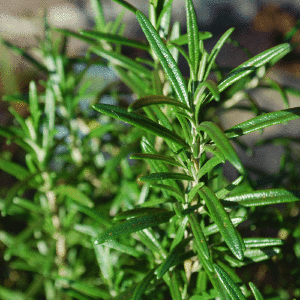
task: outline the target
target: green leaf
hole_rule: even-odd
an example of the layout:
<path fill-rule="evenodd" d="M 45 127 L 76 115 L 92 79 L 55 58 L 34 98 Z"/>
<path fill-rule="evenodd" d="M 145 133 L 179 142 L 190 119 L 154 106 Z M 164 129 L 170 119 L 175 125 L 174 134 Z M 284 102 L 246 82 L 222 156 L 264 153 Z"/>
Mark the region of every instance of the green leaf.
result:
<path fill-rule="evenodd" d="M 174 212 L 159 212 L 155 213 L 152 213 L 142 217 L 133 218 L 119 224 L 113 226 L 99 235 L 95 241 L 96 244 L 101 244 L 108 241 L 118 238 L 118 237 L 127 235 L 144 229 L 150 227 L 156 226 L 162 223 L 169 222 L 170 218 L 174 216 Z"/>
<path fill-rule="evenodd" d="M 254 284 L 255 283 L 249 282 L 249 285 L 253 294 L 255 298 L 255 300 L 264 300 L 263 296 L 262 295 L 258 289 Z"/>
<path fill-rule="evenodd" d="M 185 35 L 181 35 L 178 39 L 171 40 L 170 42 L 179 46 L 185 45 L 188 44 L 188 34 L 183 34 Z M 212 33 L 208 32 L 201 32 L 201 30 L 198 34 L 199 36 L 199 40 L 202 40 L 209 39 L 213 36 Z"/>
<path fill-rule="evenodd" d="M 98 30 L 102 30 L 105 28 L 106 24 L 105 18 L 104 15 L 103 8 L 101 2 L 102 1 L 94 0 L 90 0 L 90 4 L 94 15 L 95 27 Z"/>
<path fill-rule="evenodd" d="M 98 31 L 81 31 L 80 34 L 86 37 L 97 40 L 103 40 L 114 43 L 132 47 L 148 51 L 150 50 L 149 44 L 132 39 L 131 39 L 114 34 L 106 33 Z"/>
<path fill-rule="evenodd" d="M 36 85 L 34 81 L 31 81 L 29 85 L 29 109 L 36 133 L 38 131 L 38 127 L 39 119 L 42 113 L 40 109 L 39 108 L 39 104 L 37 90 Z"/>
<path fill-rule="evenodd" d="M 128 110 L 130 112 L 135 111 L 144 107 L 150 106 L 153 105 L 161 105 L 163 104 L 178 107 L 184 108 L 186 110 L 190 111 L 189 107 L 188 107 L 183 103 L 178 101 L 178 100 L 163 96 L 157 95 L 150 95 L 152 96 L 147 96 L 136 100 L 131 104 L 129 105 Z"/>
<path fill-rule="evenodd" d="M 4 159 L 0 157 L 0 169 L 9 174 L 15 177 L 20 180 L 23 180 L 30 175 L 29 171 L 23 167 L 18 164 Z"/>
<path fill-rule="evenodd" d="M 171 28 L 171 32 L 169 35 L 169 40 L 168 44 L 167 43 L 170 52 L 176 62 L 178 63 L 179 53 L 177 47 L 173 47 L 174 44 L 170 44 L 169 42 L 171 42 L 174 40 L 178 39 L 181 35 L 181 26 L 180 22 L 176 21 L 173 25 L 172 30 Z M 157 93 L 155 94 L 160 94 L 158 93 Z"/>
<path fill-rule="evenodd" d="M 210 254 L 207 242 L 203 232 L 201 226 L 196 217 L 194 213 L 192 213 L 187 217 L 189 218 L 189 222 L 191 226 L 195 241 L 194 242 L 197 248 L 198 248 L 197 251 L 202 253 L 206 260 L 210 260 Z"/>
<path fill-rule="evenodd" d="M 151 71 L 150 71 L 141 64 L 136 62 L 133 60 L 123 55 L 116 52 L 108 51 L 105 50 L 100 48 L 93 47 L 92 46 L 91 51 L 99 56 L 104 58 L 108 60 L 111 64 L 122 67 L 129 70 L 134 73 L 136 73 L 140 76 L 142 75 L 150 79 L 151 77 Z"/>
<path fill-rule="evenodd" d="M 162 155 L 145 153 L 138 153 L 130 156 L 130 159 L 143 159 L 147 160 L 147 159 L 151 160 L 155 160 L 162 161 L 162 162 L 176 166 L 183 167 L 183 165 L 182 164 L 171 157 L 167 157 Z"/>
<path fill-rule="evenodd" d="M 207 61 L 207 65 L 204 77 L 203 78 L 203 79 L 205 82 L 207 78 L 213 65 L 215 62 L 216 58 L 224 44 L 234 30 L 234 28 L 230 28 L 223 34 L 212 50 L 209 56 Z"/>
<path fill-rule="evenodd" d="M 273 246 L 279 246 L 284 244 L 283 240 L 282 240 L 278 238 L 246 238 L 244 239 L 245 247 L 248 248 L 266 247 Z"/>
<path fill-rule="evenodd" d="M 252 72 L 256 70 L 256 69 L 272 60 L 275 57 L 282 54 L 282 53 L 286 54 L 291 51 L 291 48 L 289 44 L 285 43 L 274 47 L 265 51 L 261 54 L 257 55 L 246 62 L 242 64 L 230 72 L 222 82 L 218 85 L 219 91 L 220 93 L 235 82 L 248 75 Z"/>
<path fill-rule="evenodd" d="M 296 119 L 300 118 L 300 107 L 297 107 L 264 114 L 256 117 L 227 129 L 225 132 L 229 139 L 241 136 L 273 125 L 280 124 Z"/>
<path fill-rule="evenodd" d="M 244 256 L 243 250 L 244 246 L 239 236 L 228 215 L 220 201 L 212 191 L 206 186 L 204 186 L 199 190 L 199 194 L 202 199 L 204 199 L 205 203 L 208 208 L 211 217 L 216 224 L 221 234 L 229 248 L 232 252 L 238 259 L 242 260 Z"/>
<path fill-rule="evenodd" d="M 71 280 L 62 278 L 58 280 L 64 281 L 73 289 L 80 292 L 85 295 L 87 295 L 93 297 L 98 297 L 103 299 L 107 299 L 110 298 L 110 294 L 106 291 L 87 283 L 76 280 Z"/>
<path fill-rule="evenodd" d="M 3 39 L 0 39 L 0 43 L 1 42 L 6 46 L 16 53 L 20 55 L 34 65 L 37 69 L 46 73 L 47 74 L 49 74 L 49 72 L 48 68 L 44 65 L 42 64 L 32 56 L 29 54 L 24 50 Z"/>
<path fill-rule="evenodd" d="M 182 173 L 168 172 L 159 172 L 157 173 L 151 173 L 153 174 L 146 175 L 139 177 L 139 181 L 149 182 L 163 180 L 167 180 L 171 179 L 176 180 L 182 180 L 193 181 L 193 178 L 190 176 Z"/>
<path fill-rule="evenodd" d="M 2 208 L 1 206 L 2 211 L 1 212 L 2 216 L 6 216 L 5 215 L 10 213 L 10 208 L 13 201 L 14 197 L 18 195 L 18 193 L 22 193 L 27 190 L 31 188 L 31 187 L 35 187 L 35 182 L 30 181 L 38 174 L 36 173 L 34 174 L 30 174 L 17 183 L 12 187 L 10 187 L 9 191 L 8 191 L 4 200 L 4 204 Z"/>
<path fill-rule="evenodd" d="M 125 109 L 111 105 L 105 104 L 98 104 L 92 107 L 100 112 L 128 123 L 149 132 L 168 140 L 182 147 L 189 148 L 185 141 L 180 138 L 175 132 L 173 132 L 149 119 L 136 113 L 131 112 L 131 113 L 127 112 Z"/>
<path fill-rule="evenodd" d="M 215 167 L 221 163 L 223 163 L 223 161 L 217 156 L 215 156 L 210 159 L 202 166 L 198 172 L 197 176 L 197 180 L 199 180 L 206 174 L 212 171 L 214 167 Z"/>
<path fill-rule="evenodd" d="M 158 280 L 159 279 L 162 278 L 169 270 L 172 266 L 176 265 L 179 258 L 182 253 L 184 253 L 184 250 L 186 246 L 187 246 L 191 239 L 192 238 L 188 238 L 183 240 L 173 248 L 166 258 L 156 270 L 155 272 Z"/>
<path fill-rule="evenodd" d="M 9 288 L 3 287 L 0 286 L 0 295 L 1 299 L 6 300 L 26 300 L 24 299 L 33 300 L 31 299 L 33 298 L 29 297 L 20 291 L 13 291 L 13 290 Z"/>
<path fill-rule="evenodd" d="M 157 188 L 162 190 L 166 190 L 167 191 L 173 195 L 178 197 L 178 195 L 181 199 L 183 203 L 184 199 L 184 196 L 180 190 L 172 186 L 167 185 L 163 184 L 152 184 L 150 185 L 154 188 Z M 165 199 L 164 202 L 166 201 Z"/>
<path fill-rule="evenodd" d="M 161 212 L 166 212 L 166 210 L 161 208 L 135 208 L 133 209 L 118 213 L 114 218 L 115 222 L 116 221 L 127 219 L 134 217 L 141 217 L 152 213 Z"/>
<path fill-rule="evenodd" d="M 128 10 L 135 14 L 137 12 L 137 8 L 136 8 L 132 5 L 131 4 L 124 0 L 112 0 L 115 2 L 119 4 Z"/>
<path fill-rule="evenodd" d="M 289 108 L 289 101 L 287 95 L 287 91 L 280 86 L 276 81 L 271 79 L 272 78 L 264 78 L 264 82 L 265 82 L 270 86 L 266 86 L 271 88 L 270 89 L 277 91 L 281 97 L 283 101 L 284 107 L 285 109 Z"/>
<path fill-rule="evenodd" d="M 85 205 L 82 205 L 76 202 L 72 202 L 72 207 L 73 205 L 75 209 L 87 215 L 92 220 L 106 227 L 110 226 L 111 224 L 110 220 L 108 215 L 102 212 L 96 211 L 98 210 L 92 209 L 90 208 Z"/>
<path fill-rule="evenodd" d="M 140 258 L 144 256 L 145 256 L 145 254 L 137 250 L 133 247 L 128 246 L 118 242 L 114 240 L 113 240 L 105 243 L 105 246 L 112 248 L 116 250 L 127 254 L 134 257 Z"/>
<path fill-rule="evenodd" d="M 234 189 L 241 183 L 244 178 L 244 176 L 239 176 L 238 178 L 224 188 L 220 190 L 216 193 L 217 198 L 222 199 L 225 197 Z"/>
<path fill-rule="evenodd" d="M 229 201 L 236 202 L 240 205 L 247 206 L 259 206 L 275 204 L 282 203 L 294 202 L 300 200 L 300 190 L 274 189 L 270 189 L 268 190 L 262 190 L 256 191 L 249 193 L 240 193 L 236 194 L 227 197 L 223 200 Z"/>
<path fill-rule="evenodd" d="M 134 73 L 130 71 L 128 71 L 119 66 L 114 65 L 114 69 L 117 75 L 125 85 L 135 93 L 140 97 L 150 93 L 150 91 L 149 80 L 145 81 L 144 77 L 139 76 L 137 73 Z"/>
<path fill-rule="evenodd" d="M 54 30 L 59 32 L 64 35 L 73 37 L 78 39 L 90 45 L 92 45 L 94 46 L 98 44 L 98 42 L 94 39 L 87 37 L 76 32 L 68 29 L 54 28 L 53 28 Z"/>
<path fill-rule="evenodd" d="M 180 215 L 182 216 L 177 219 L 179 219 L 179 223 L 177 228 L 176 233 L 171 245 L 170 250 L 172 250 L 184 239 L 184 235 L 186 231 L 186 229 L 188 222 L 188 217 L 186 216 Z M 173 202 L 173 207 L 177 215 L 178 216 L 179 216 L 177 212 L 176 211 L 175 207 L 181 205 L 180 203 L 176 202 L 174 204 Z"/>
<path fill-rule="evenodd" d="M 142 296 L 146 290 L 149 286 L 152 279 L 155 278 L 154 273 L 155 269 L 151 269 L 146 275 L 139 283 L 135 289 L 132 297 L 131 300 L 140 300 Z"/>
<path fill-rule="evenodd" d="M 196 90 L 194 94 L 195 94 L 195 98 L 194 101 L 196 104 L 198 103 L 200 98 L 202 95 L 205 88 L 209 88 L 208 89 L 211 93 L 213 98 L 217 101 L 221 100 L 220 99 L 220 95 L 219 93 L 217 84 L 211 80 L 207 80 L 207 81 L 202 82 L 198 85 Z M 199 76 L 201 76 L 200 74 Z M 205 57 L 204 58 L 205 60 Z"/>
<path fill-rule="evenodd" d="M 42 207 L 34 203 L 33 202 L 23 198 L 18 197 L 14 197 L 13 200 L 13 204 L 17 205 L 27 210 L 35 213 L 39 213 L 39 214 L 43 212 L 43 211 Z"/>
<path fill-rule="evenodd" d="M 245 296 L 244 296 L 239 287 L 227 273 L 225 270 L 216 264 L 214 264 L 214 268 L 222 284 L 227 291 L 230 296 L 231 299 L 234 300 L 246 300 Z"/>
<path fill-rule="evenodd" d="M 74 290 L 70 290 L 69 288 L 65 288 L 64 291 L 64 295 L 67 295 L 73 297 L 72 299 L 81 300 L 91 300 L 91 299 L 89 296 L 87 299 L 87 296 L 83 296 L 81 293 Z M 56 292 L 51 292 L 54 293 Z M 45 294 L 47 294 L 46 292 Z"/>
<path fill-rule="evenodd" d="M 272 247 L 268 248 L 266 248 L 262 250 L 260 249 L 247 249 L 245 252 L 245 258 L 249 259 L 253 262 L 259 262 L 270 258 L 280 253 L 281 252 L 280 248 Z"/>
<path fill-rule="evenodd" d="M 191 202 L 194 198 L 196 194 L 197 194 L 199 189 L 204 186 L 204 182 L 198 182 L 200 183 L 196 184 L 188 194 L 188 202 Z"/>
<path fill-rule="evenodd" d="M 187 27 L 188 41 L 189 57 L 192 64 L 192 71 L 194 74 L 194 79 L 196 76 L 199 63 L 200 54 L 199 41 L 199 34 L 197 22 L 197 19 L 192 0 L 186 0 L 186 7 Z"/>
<path fill-rule="evenodd" d="M 180 101 L 184 103 L 189 107 L 189 101 L 187 89 L 184 79 L 174 59 L 164 43 L 161 39 L 159 35 L 151 23 L 142 12 L 138 11 L 137 10 L 136 15 L 137 19 L 148 41 L 158 58 L 174 89 Z"/>
<path fill-rule="evenodd" d="M 88 207 L 94 207 L 94 204 L 86 195 L 76 188 L 70 185 L 59 185 L 56 189 L 55 187 L 55 192 L 62 196 L 68 197 L 72 199 L 73 201 L 78 202 L 78 203 Z"/>
<path fill-rule="evenodd" d="M 220 231 L 216 224 L 212 224 L 204 228 L 204 235 L 206 236 L 214 234 Z M 236 217 L 231 219 L 232 224 L 237 226 L 238 225 L 245 221 L 245 217 Z"/>
<path fill-rule="evenodd" d="M 244 174 L 244 169 L 243 165 L 238 156 L 236 152 L 230 143 L 228 139 L 222 130 L 215 124 L 209 121 L 205 121 L 200 124 L 197 128 L 198 131 L 203 131 L 208 134 L 208 135 L 224 155 L 227 160 L 241 173 Z"/>

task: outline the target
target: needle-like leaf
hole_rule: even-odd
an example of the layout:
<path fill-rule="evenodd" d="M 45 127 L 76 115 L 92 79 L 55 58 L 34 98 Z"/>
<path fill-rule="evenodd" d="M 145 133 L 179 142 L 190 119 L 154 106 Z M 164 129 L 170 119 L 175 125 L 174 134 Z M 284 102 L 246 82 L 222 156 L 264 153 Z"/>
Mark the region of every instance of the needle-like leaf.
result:
<path fill-rule="evenodd" d="M 296 107 L 288 109 L 264 114 L 234 126 L 226 130 L 225 132 L 228 138 L 232 138 L 241 136 L 273 125 L 280 124 L 293 120 L 300 118 L 300 107 Z"/>
<path fill-rule="evenodd" d="M 174 216 L 174 212 L 167 211 L 165 212 L 160 212 L 150 213 L 145 216 L 133 218 L 111 227 L 96 238 L 95 244 L 101 244 L 107 241 L 115 239 L 121 236 L 125 236 L 134 232 L 142 230 L 146 228 L 156 226 L 162 223 L 166 223 Z"/>
<path fill-rule="evenodd" d="M 239 287 L 234 281 L 226 272 L 225 270 L 216 264 L 214 264 L 214 268 L 218 276 L 218 277 L 230 296 L 231 299 L 234 300 L 246 300 L 245 296 L 244 296 Z"/>
<path fill-rule="evenodd" d="M 142 12 L 138 11 L 137 10 L 136 15 L 137 19 L 148 41 L 158 58 L 173 87 L 177 95 L 179 100 L 189 106 L 189 101 L 187 89 L 184 79 L 174 59 L 166 46 L 155 29 L 151 23 Z"/>
<path fill-rule="evenodd" d="M 238 259 L 242 260 L 244 256 L 243 250 L 244 246 L 239 236 L 228 215 L 220 201 L 212 191 L 206 186 L 204 186 L 199 190 L 199 194 L 202 199 L 204 199 L 206 205 L 210 213 L 211 218 L 213 219 L 217 226 L 226 243 L 232 252 Z"/>
<path fill-rule="evenodd" d="M 252 58 L 238 67 L 231 71 L 223 81 L 219 84 L 218 88 L 220 92 L 224 90 L 235 82 L 248 75 L 259 67 L 269 62 L 274 58 L 277 56 L 281 55 L 286 54 L 291 51 L 291 46 L 287 43 L 286 43 L 274 47 L 265 51 L 262 53 Z"/>
<path fill-rule="evenodd" d="M 185 141 L 180 138 L 177 134 L 164 127 L 145 117 L 133 112 L 129 113 L 124 109 L 116 106 L 105 104 L 98 104 L 94 106 L 94 109 L 98 111 L 128 123 L 149 132 L 168 140 L 182 147 L 188 148 L 188 146 Z"/>
<path fill-rule="evenodd" d="M 192 0 L 186 0 L 186 5 L 187 27 L 188 41 L 189 57 L 192 64 L 192 70 L 194 73 L 194 77 L 196 77 L 197 71 L 197 69 L 199 65 L 200 52 L 199 43 L 199 34 L 196 15 Z"/>
<path fill-rule="evenodd" d="M 232 145 L 230 143 L 228 139 L 222 130 L 215 124 L 211 122 L 207 121 L 200 123 L 196 130 L 203 131 L 208 134 L 208 135 L 224 155 L 227 160 L 242 174 L 244 173 L 244 167 Z"/>
<path fill-rule="evenodd" d="M 240 205 L 247 206 L 259 206 L 275 204 L 282 203 L 294 202 L 300 200 L 300 190 L 275 189 L 271 189 L 267 190 L 261 190 L 248 193 L 240 193 L 236 194 L 227 197 L 223 200 L 236 202 Z"/>
<path fill-rule="evenodd" d="M 194 179 L 190 176 L 182 173 L 168 172 L 157 172 L 159 173 L 154 173 L 147 175 L 142 176 L 138 179 L 141 181 L 148 182 L 164 180 L 172 179 L 175 180 L 184 180 L 191 181 Z"/>
<path fill-rule="evenodd" d="M 183 103 L 171 98 L 163 96 L 151 95 L 152 96 L 147 96 L 136 100 L 128 107 L 128 111 L 131 112 L 142 108 L 145 107 L 153 105 L 164 105 L 162 104 L 178 107 L 184 108 L 185 110 L 190 111 L 190 109 Z"/>

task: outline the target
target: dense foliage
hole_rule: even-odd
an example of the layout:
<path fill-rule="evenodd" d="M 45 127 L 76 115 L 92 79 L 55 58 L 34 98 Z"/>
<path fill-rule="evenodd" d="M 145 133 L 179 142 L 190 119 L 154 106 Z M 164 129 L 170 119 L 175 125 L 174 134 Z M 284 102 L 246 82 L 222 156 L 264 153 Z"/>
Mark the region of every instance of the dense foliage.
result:
<path fill-rule="evenodd" d="M 106 22 L 100 1 L 91 0 L 95 16 L 95 28 L 91 31 L 74 32 L 50 27 L 45 19 L 45 39 L 39 43 L 40 61 L 6 41 L 6 45 L 32 62 L 45 77 L 44 81 L 30 83 L 28 95 L 7 95 L 4 100 L 10 103 L 9 110 L 14 119 L 12 124 L 0 127 L 0 133 L 7 143 L 17 144 L 23 155 L 17 159 L 8 151 L 1 151 L 0 168 L 17 180 L 1 189 L 0 207 L 3 218 L 0 239 L 5 246 L 4 253 L 8 274 L 0 287 L 0 299 L 85 299 L 191 299 L 287 299 L 300 296 L 299 277 L 300 240 L 299 205 L 299 154 L 293 151 L 300 139 L 281 136 L 258 141 L 260 145 L 282 145 L 284 152 L 278 173 L 271 175 L 246 166 L 235 151 L 254 151 L 239 137 L 278 124 L 284 124 L 300 117 L 300 107 L 289 108 L 289 95 L 300 96 L 299 91 L 287 86 L 281 86 L 266 76 L 268 70 L 295 47 L 291 42 L 295 30 L 286 35 L 286 42 L 252 57 L 234 69 L 229 71 L 216 64 L 216 58 L 225 43 L 239 44 L 230 38 L 234 28 L 228 28 L 209 53 L 205 48 L 205 41 L 213 35 L 199 30 L 192 0 L 185 0 L 187 33 L 182 35 L 179 22 L 171 23 L 172 0 L 149 1 L 149 18 L 126 1 L 114 0 L 135 14 L 148 42 L 142 42 L 123 37 L 122 15 L 112 23 Z M 250 93 L 261 88 L 276 90 L 282 99 L 285 109 L 277 111 L 263 109 Z M 220 117 L 231 110 L 251 112 L 251 118 L 224 131 Z M 85 57 L 71 58 L 66 55 L 67 41 L 71 36 L 86 42 L 89 48 Z M 121 79 L 109 82 L 105 75 L 91 78 L 88 74 L 93 67 L 105 74 L 112 71 Z M 274 285 L 255 277 L 262 266 L 267 269 L 272 281 L 279 277 L 279 283 Z M 138 49 L 141 57 L 128 57 L 122 53 L 123 46 Z M 183 59 L 189 67 L 189 79 L 183 76 L 179 67 Z M 27 115 L 19 114 L 18 105 L 27 106 Z M 265 236 L 263 228 L 272 227 L 272 234 Z M 225 176 L 226 170 L 231 170 L 233 177 Z M 293 274 L 288 283 L 287 274 Z"/>

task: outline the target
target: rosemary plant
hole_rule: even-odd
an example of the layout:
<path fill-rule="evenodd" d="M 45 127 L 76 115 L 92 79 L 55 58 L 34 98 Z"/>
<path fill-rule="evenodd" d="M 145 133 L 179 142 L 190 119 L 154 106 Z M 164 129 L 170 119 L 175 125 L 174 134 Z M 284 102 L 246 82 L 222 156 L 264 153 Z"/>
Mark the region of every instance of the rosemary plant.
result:
<path fill-rule="evenodd" d="M 295 180 L 299 174 L 299 165 L 286 163 L 292 158 L 289 137 L 263 141 L 270 144 L 277 142 L 285 146 L 286 151 L 278 176 L 260 177 L 244 165 L 236 151 L 237 147 L 248 149 L 239 137 L 273 125 L 285 123 L 300 118 L 300 107 L 289 108 L 288 92 L 300 96 L 297 90 L 279 85 L 265 76 L 268 70 L 293 48 L 290 42 L 292 35 L 288 33 L 286 42 L 256 55 L 227 73 L 216 62 L 216 58 L 226 41 L 236 44 L 230 37 L 234 28 L 227 29 L 209 53 L 205 48 L 205 41 L 213 35 L 199 30 L 192 0 L 185 0 L 187 33 L 182 35 L 178 21 L 171 26 L 172 0 L 149 1 L 149 18 L 126 1 L 113 0 L 135 14 L 148 42 L 142 42 L 123 37 L 122 15 L 113 23 L 106 22 L 101 4 L 98 0 L 91 0 L 95 16 L 95 30 L 77 33 L 69 30 L 53 29 L 67 39 L 72 36 L 89 44 L 88 54 L 82 59 L 70 59 L 65 56 L 66 43 L 53 43 L 52 31 L 46 23 L 46 36 L 40 48 L 44 62 L 39 62 L 23 50 L 5 42 L 11 48 L 33 62 L 48 78 L 42 83 L 44 90 L 39 95 L 35 83 L 31 82 L 28 98 L 17 98 L 28 106 L 28 116 L 24 118 L 10 108 L 17 124 L 0 128 L 0 135 L 22 147 L 26 154 L 22 165 L 7 159 L 7 153 L 1 153 L 0 168 L 20 180 L 1 198 L 1 215 L 26 220 L 26 227 L 15 235 L 8 229 L 1 232 L 0 239 L 6 245 L 5 260 L 12 260 L 9 268 L 31 273 L 27 280 L 29 288 L 15 283 L 15 290 L 0 286 L 1 299 L 166 299 L 181 300 L 228 299 L 269 298 L 281 290 L 260 291 L 253 282 L 240 278 L 236 271 L 280 255 L 283 240 L 279 238 L 254 235 L 245 237 L 241 228 L 248 222 L 259 225 L 259 218 L 268 220 L 270 216 L 265 208 L 279 204 L 290 205 L 299 200 L 300 193 Z M 86 71 L 95 65 L 102 68 L 111 67 L 136 98 L 130 105 L 124 100 L 127 93 L 120 89 L 119 81 L 88 93 Z M 266 111 L 252 100 L 250 92 L 260 87 L 279 90 L 286 109 L 278 111 Z M 218 117 L 230 109 L 240 109 L 253 112 L 256 116 L 224 131 Z M 132 59 L 122 54 L 122 45 L 146 51 L 148 59 Z M 183 76 L 179 67 L 179 59 L 185 59 L 189 68 L 189 79 Z M 226 168 L 235 169 L 236 176 L 229 180 L 223 173 Z M 89 98 L 93 109 L 88 111 L 81 105 Z M 74 68 L 80 64 L 85 66 L 85 71 L 75 73 Z M 114 101 L 119 105 L 105 104 L 102 96 L 108 97 L 110 103 Z M 299 222 L 291 230 L 296 239 Z M 6 101 L 16 101 L 15 97 L 7 96 Z M 299 290 L 295 289 L 292 297 L 297 297 Z"/>

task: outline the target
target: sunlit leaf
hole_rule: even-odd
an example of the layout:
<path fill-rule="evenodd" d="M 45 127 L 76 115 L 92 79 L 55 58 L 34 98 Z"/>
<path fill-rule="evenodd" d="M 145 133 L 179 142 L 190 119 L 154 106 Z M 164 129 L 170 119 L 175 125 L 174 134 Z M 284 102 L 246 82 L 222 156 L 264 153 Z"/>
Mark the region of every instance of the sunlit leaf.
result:
<path fill-rule="evenodd" d="M 242 64 L 230 72 L 226 77 L 220 84 L 219 82 L 218 88 L 220 92 L 224 90 L 235 82 L 248 75 L 259 67 L 267 63 L 277 56 L 281 55 L 282 54 L 286 54 L 291 51 L 291 48 L 289 44 L 285 43 L 274 47 L 265 51 L 261 54 L 257 55 L 246 62 Z"/>
<path fill-rule="evenodd" d="M 282 203 L 294 202 L 300 200 L 300 190 L 274 189 L 270 189 L 268 190 L 263 190 L 255 191 L 248 193 L 238 193 L 231 196 L 227 196 L 224 200 L 229 201 L 236 202 L 240 205 L 249 206 L 259 206 L 275 204 Z"/>
<path fill-rule="evenodd" d="M 174 59 L 164 43 L 161 39 L 159 35 L 151 23 L 141 11 L 136 11 L 136 16 L 145 35 L 148 41 L 158 58 L 164 70 L 172 84 L 173 87 L 180 101 L 184 103 L 189 107 L 189 101 L 187 89 L 184 79 Z"/>
<path fill-rule="evenodd" d="M 225 131 L 228 138 L 232 138 L 241 136 L 273 125 L 280 124 L 296 119 L 300 118 L 300 107 L 297 107 L 284 110 L 268 113 L 263 114 L 254 118 L 244 122 L 236 125 Z"/>
<path fill-rule="evenodd" d="M 264 247 L 275 246 L 279 246 L 284 244 L 283 240 L 282 240 L 278 238 L 245 238 L 244 241 L 246 248 L 253 248 Z"/>
<path fill-rule="evenodd" d="M 280 248 L 272 247 L 268 248 L 260 249 L 247 249 L 245 252 L 245 258 L 249 259 L 253 262 L 259 262 L 270 258 L 280 253 L 281 252 Z"/>
<path fill-rule="evenodd" d="M 195 76 L 196 74 L 199 63 L 200 54 L 199 41 L 199 34 L 196 15 L 192 0 L 186 0 L 186 5 L 187 27 L 188 40 L 189 58 L 190 58 L 192 65 L 192 70 L 194 73 Z"/>

